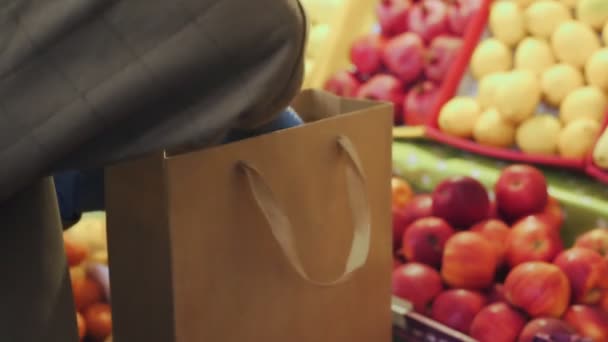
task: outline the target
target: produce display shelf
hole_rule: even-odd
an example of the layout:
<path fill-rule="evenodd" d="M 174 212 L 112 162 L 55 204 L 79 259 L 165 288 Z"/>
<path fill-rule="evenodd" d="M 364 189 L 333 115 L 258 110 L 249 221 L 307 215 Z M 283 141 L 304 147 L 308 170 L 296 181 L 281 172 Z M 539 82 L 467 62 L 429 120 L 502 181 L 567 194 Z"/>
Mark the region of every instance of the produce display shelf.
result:
<path fill-rule="evenodd" d="M 487 28 L 491 6 L 494 0 L 486 0 L 482 8 L 471 23 L 468 31 L 464 38 L 465 42 L 459 56 L 455 61 L 448 76 L 443 84 L 440 95 L 433 111 L 433 118 L 424 135 L 431 139 L 466 151 L 507 161 L 557 167 L 583 172 L 603 182 L 608 183 L 608 174 L 594 165 L 590 157 L 580 158 L 565 158 L 557 156 L 549 156 L 534 154 L 527 154 L 515 149 L 510 149 L 491 147 L 479 144 L 472 140 L 449 135 L 441 131 L 438 124 L 441 109 L 449 100 L 458 95 L 471 96 L 476 90 L 476 84 L 469 72 L 469 64 L 474 51 L 479 42 L 489 35 Z"/>
<path fill-rule="evenodd" d="M 509 163 L 478 155 L 435 142 L 424 140 L 407 140 L 393 142 L 393 174 L 402 178 L 411 186 L 415 193 L 431 193 L 443 181 L 455 176 L 467 176 L 475 178 L 487 188 L 491 198 L 494 198 L 493 186 Z M 596 228 L 608 228 L 608 189 L 598 186 L 596 181 L 588 177 L 578 177 L 571 171 L 540 167 L 547 180 L 549 193 L 560 205 L 564 218 L 560 231 L 564 246 L 572 246 L 579 235 Z M 449 328 L 426 316 L 414 312 L 410 303 L 394 297 L 392 302 L 394 342 L 415 341 L 465 341 L 475 341 L 469 337 Z M 562 334 L 564 335 L 536 335 L 534 342 L 573 342 L 577 341 L 591 342 L 590 340 L 576 335 Z"/>

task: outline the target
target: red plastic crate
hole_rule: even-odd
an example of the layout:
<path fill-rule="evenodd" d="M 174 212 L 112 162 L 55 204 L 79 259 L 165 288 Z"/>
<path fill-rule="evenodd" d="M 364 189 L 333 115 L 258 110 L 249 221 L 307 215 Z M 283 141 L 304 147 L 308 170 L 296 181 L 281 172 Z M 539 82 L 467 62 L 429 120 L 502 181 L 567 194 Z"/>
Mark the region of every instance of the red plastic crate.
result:
<path fill-rule="evenodd" d="M 576 159 L 563 158 L 555 156 L 543 156 L 526 154 L 516 150 L 512 149 L 497 148 L 481 145 L 471 140 L 448 135 L 439 130 L 438 123 L 439 114 L 443 105 L 455 96 L 460 85 L 467 72 L 470 60 L 477 45 L 485 32 L 489 16 L 492 0 L 485 0 L 481 9 L 471 23 L 466 35 L 462 52 L 456 60 L 442 87 L 440 95 L 433 111 L 433 118 L 427 129 L 426 135 L 432 139 L 458 148 L 464 150 L 483 155 L 510 161 L 553 166 L 584 171 L 586 164 L 586 158 Z"/>
<path fill-rule="evenodd" d="M 593 160 L 592 153 L 590 153 L 587 159 L 586 173 L 590 175 L 600 181 L 608 184 L 608 170 L 604 170 L 595 165 Z M 607 112 L 605 120 L 602 126 L 602 133 L 608 129 L 608 114 Z M 598 139 L 599 141 L 599 136 Z"/>

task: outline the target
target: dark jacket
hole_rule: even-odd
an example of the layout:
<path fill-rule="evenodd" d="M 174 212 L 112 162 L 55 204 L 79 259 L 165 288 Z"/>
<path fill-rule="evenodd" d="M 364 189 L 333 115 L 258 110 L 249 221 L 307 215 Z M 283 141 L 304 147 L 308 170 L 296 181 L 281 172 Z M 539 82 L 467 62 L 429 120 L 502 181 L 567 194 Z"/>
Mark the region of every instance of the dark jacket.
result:
<path fill-rule="evenodd" d="M 9 0 L 0 2 L 0 165 L 0 202 L 41 176 L 60 169 L 99 166 L 165 148 L 184 148 L 208 145 L 221 138 L 229 129 L 258 125 L 284 108 L 299 89 L 302 75 L 302 59 L 305 36 L 305 22 L 299 3 L 295 0 Z"/>

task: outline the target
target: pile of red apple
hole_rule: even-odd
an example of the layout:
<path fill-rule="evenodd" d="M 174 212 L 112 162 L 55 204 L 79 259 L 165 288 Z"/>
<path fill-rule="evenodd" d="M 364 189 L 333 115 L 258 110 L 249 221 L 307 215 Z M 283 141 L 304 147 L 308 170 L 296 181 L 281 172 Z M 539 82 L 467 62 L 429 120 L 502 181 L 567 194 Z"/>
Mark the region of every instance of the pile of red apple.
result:
<path fill-rule="evenodd" d="M 381 33 L 361 37 L 352 44 L 350 58 L 355 68 L 355 71 L 341 71 L 332 76 L 325 84 L 325 89 L 340 96 L 353 97 L 394 103 L 396 124 L 420 125 L 428 123 L 438 97 L 441 84 L 457 56 L 462 45 L 462 37 L 471 20 L 481 5 L 481 0 L 380 0 L 376 12 L 381 28 Z"/>
<path fill-rule="evenodd" d="M 393 204 L 394 268 L 392 280 L 394 294 L 412 303 L 416 311 L 482 342 L 532 341 L 538 335 L 577 334 L 597 342 L 608 341 L 608 229 L 595 229 L 579 237 L 574 247 L 565 250 L 560 235 L 564 214 L 558 202 L 548 195 L 546 180 L 539 170 L 527 165 L 513 165 L 504 169 L 495 185 L 492 198 L 481 183 L 471 177 L 454 177 L 445 180 L 437 186 L 431 194 L 418 194 L 406 202 L 403 195 L 409 187 L 400 178 L 393 181 Z"/>

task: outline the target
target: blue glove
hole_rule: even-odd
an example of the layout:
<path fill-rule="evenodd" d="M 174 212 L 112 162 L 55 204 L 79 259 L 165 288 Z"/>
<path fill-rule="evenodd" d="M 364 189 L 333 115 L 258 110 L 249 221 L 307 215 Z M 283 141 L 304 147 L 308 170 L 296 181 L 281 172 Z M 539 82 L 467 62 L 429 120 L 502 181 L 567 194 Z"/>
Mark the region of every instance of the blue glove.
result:
<path fill-rule="evenodd" d="M 284 129 L 301 125 L 303 122 L 302 120 L 293 109 L 288 108 L 283 112 L 273 121 L 263 126 L 251 131 L 234 131 L 229 134 L 225 139 L 224 143 L 228 143 L 233 142 L 244 139 Z"/>
<path fill-rule="evenodd" d="M 82 212 L 104 210 L 105 208 L 104 197 L 104 177 L 103 170 L 89 170 L 87 171 L 67 171 L 54 175 L 56 189 L 61 217 L 64 222 L 64 226 L 68 226 L 80 219 Z M 283 129 L 298 126 L 304 123 L 302 120 L 291 108 L 288 108 L 273 121 L 263 126 L 251 131 L 236 131 L 230 132 L 223 143 L 228 143 L 264 134 Z"/>

